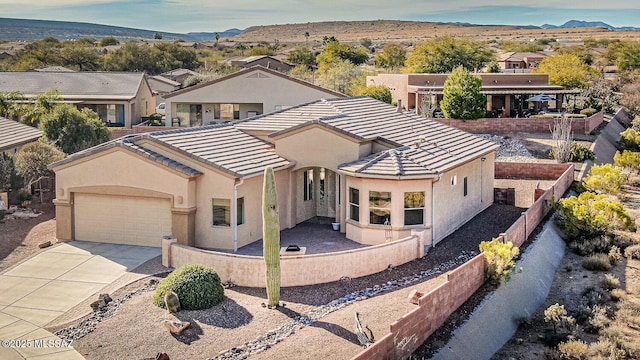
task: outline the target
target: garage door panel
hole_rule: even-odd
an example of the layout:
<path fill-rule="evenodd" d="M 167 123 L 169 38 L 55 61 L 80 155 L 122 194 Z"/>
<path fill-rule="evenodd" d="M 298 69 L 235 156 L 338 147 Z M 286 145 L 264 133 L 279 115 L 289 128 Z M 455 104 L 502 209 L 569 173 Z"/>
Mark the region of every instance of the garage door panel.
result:
<path fill-rule="evenodd" d="M 161 236 L 171 234 L 171 208 L 169 199 L 137 197 L 76 193 L 74 197 L 75 236 L 76 240 L 161 247 Z"/>

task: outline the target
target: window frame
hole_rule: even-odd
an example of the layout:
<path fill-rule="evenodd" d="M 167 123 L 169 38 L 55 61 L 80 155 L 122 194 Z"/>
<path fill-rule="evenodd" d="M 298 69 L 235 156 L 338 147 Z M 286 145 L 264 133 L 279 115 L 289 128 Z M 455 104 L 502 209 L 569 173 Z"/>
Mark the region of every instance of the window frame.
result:
<path fill-rule="evenodd" d="M 385 226 L 384 222 L 380 223 L 373 222 L 372 216 L 380 216 L 373 213 L 374 210 L 376 210 L 388 213 L 388 218 L 389 224 L 391 223 L 392 211 L 392 191 L 378 191 L 370 190 L 369 193 L 369 225 L 374 226 Z M 386 206 L 372 205 L 372 193 L 378 193 L 377 198 L 382 198 L 381 194 L 388 194 L 388 200 Z"/>
<path fill-rule="evenodd" d="M 236 199 L 236 224 L 237 226 L 245 224 L 245 201 L 244 197 L 240 197 Z"/>
<path fill-rule="evenodd" d="M 465 198 L 468 194 L 468 178 L 466 175 L 463 179 L 463 195 Z"/>
<path fill-rule="evenodd" d="M 308 169 L 303 172 L 303 201 L 312 201 L 314 197 L 313 195 L 314 189 L 313 169 Z"/>
<path fill-rule="evenodd" d="M 230 227 L 232 222 L 231 215 L 231 199 L 217 198 L 212 198 L 212 220 L 211 224 L 215 227 Z M 225 217 L 223 222 L 216 222 L 216 207 L 222 207 L 224 212 Z M 217 202 L 223 201 L 227 202 L 227 205 L 216 204 L 216 200 Z"/>
<path fill-rule="evenodd" d="M 403 201 L 404 199 L 403 210 L 404 217 L 403 222 L 404 226 L 417 226 L 424 225 L 425 223 L 426 196 L 426 191 L 409 191 L 404 193 Z M 411 194 L 414 193 L 422 193 L 422 207 L 408 207 L 406 198 L 407 194 Z M 407 224 L 407 211 L 415 211 L 420 209 L 422 212 L 421 222 L 414 224 Z"/>
<path fill-rule="evenodd" d="M 349 220 L 359 223 L 360 221 L 360 190 L 356 188 L 350 187 L 349 188 L 348 200 L 349 204 Z M 355 190 L 356 193 L 357 191 L 357 196 L 352 196 Z M 357 219 L 356 219 L 352 216 L 357 213 Z M 354 198 L 356 201 L 358 202 L 354 202 Z"/>

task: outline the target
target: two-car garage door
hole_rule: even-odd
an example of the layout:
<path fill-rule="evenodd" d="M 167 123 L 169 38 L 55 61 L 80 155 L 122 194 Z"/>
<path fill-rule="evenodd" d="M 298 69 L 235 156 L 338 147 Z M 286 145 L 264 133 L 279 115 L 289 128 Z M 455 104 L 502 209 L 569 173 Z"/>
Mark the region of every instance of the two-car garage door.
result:
<path fill-rule="evenodd" d="M 75 239 L 80 240 L 133 245 L 152 246 L 159 247 L 163 236 L 171 234 L 171 208 L 169 199 L 80 193 L 75 193 L 74 200 Z"/>

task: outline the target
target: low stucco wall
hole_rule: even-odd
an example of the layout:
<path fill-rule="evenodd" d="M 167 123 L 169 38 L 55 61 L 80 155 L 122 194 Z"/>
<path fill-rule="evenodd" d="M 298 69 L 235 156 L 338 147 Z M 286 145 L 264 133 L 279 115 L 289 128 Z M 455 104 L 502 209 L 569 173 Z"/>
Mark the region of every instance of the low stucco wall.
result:
<path fill-rule="evenodd" d="M 336 281 L 343 277 L 357 278 L 382 271 L 391 266 L 397 266 L 424 256 L 424 243 L 418 235 L 409 237 L 388 243 L 352 250 L 322 254 L 281 257 L 281 286 L 286 287 L 310 285 Z M 264 287 L 265 263 L 262 257 L 240 255 L 204 250 L 179 244 L 173 238 L 164 238 L 163 243 L 163 265 L 176 268 L 188 264 L 197 263 L 214 268 L 223 282 L 231 282 L 236 285 L 250 287 Z"/>

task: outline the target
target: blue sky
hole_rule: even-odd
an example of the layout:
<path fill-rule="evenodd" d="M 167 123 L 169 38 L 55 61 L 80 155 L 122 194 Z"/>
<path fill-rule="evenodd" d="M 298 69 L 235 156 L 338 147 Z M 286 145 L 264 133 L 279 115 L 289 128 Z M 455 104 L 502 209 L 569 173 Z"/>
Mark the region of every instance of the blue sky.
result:
<path fill-rule="evenodd" d="M 392 1 L 372 0 L 145 0 L 0 0 L 0 17 L 87 22 L 93 23 L 181 33 L 202 31 L 207 32 L 221 31 L 231 28 L 244 28 L 254 25 L 282 24 L 337 20 L 369 20 L 384 19 L 452 22 L 466 22 L 480 24 L 540 25 L 547 23 L 559 25 L 569 20 L 603 21 L 614 26 L 640 26 L 640 5 L 638 0 L 617 0 L 613 1 L 591 0 L 539 0 L 526 2 L 510 0 L 478 1 L 470 0 L 398 0 Z"/>

